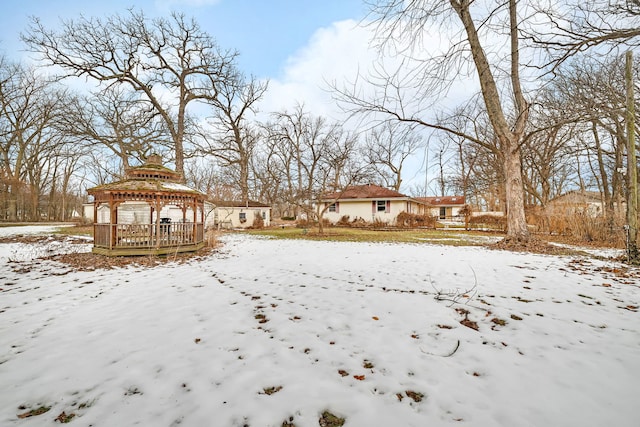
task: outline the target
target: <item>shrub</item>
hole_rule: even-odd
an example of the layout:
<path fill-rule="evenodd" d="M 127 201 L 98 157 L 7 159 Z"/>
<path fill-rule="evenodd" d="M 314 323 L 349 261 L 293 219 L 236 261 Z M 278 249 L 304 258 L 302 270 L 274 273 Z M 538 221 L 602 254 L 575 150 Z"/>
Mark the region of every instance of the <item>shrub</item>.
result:
<path fill-rule="evenodd" d="M 397 217 L 396 222 L 396 226 L 400 228 L 409 228 L 424 227 L 435 228 L 436 221 L 436 217 L 426 214 L 421 215 L 408 213 L 403 211 Z"/>
<path fill-rule="evenodd" d="M 350 217 L 349 215 L 343 215 L 337 222 L 336 224 L 342 226 L 346 226 L 350 225 L 349 221 Z"/>
<path fill-rule="evenodd" d="M 313 221 L 311 221 L 307 219 L 300 219 L 296 221 L 296 227 L 299 228 L 308 228 L 314 225 Z"/>
<path fill-rule="evenodd" d="M 385 228 L 389 226 L 388 222 L 386 221 L 384 221 L 378 218 L 376 218 L 371 222 L 372 227 L 377 228 Z"/>
<path fill-rule="evenodd" d="M 206 246 L 210 248 L 214 248 L 218 246 L 219 242 L 218 237 L 218 232 L 213 228 L 211 228 L 206 230 L 205 237 Z"/>
<path fill-rule="evenodd" d="M 623 221 L 617 221 L 614 219 L 607 219 L 602 216 L 595 216 L 582 211 L 577 211 L 572 214 L 565 216 L 561 219 L 564 227 L 562 234 L 573 237 L 581 241 L 591 243 L 605 243 L 612 244 L 619 247 L 624 245 L 625 241 L 625 235 L 623 229 Z"/>
<path fill-rule="evenodd" d="M 251 228 L 256 229 L 263 229 L 264 227 L 264 221 L 261 215 L 259 214 L 255 216 Z"/>
<path fill-rule="evenodd" d="M 353 227 L 363 227 L 367 226 L 367 224 L 365 220 L 363 218 L 359 217 L 355 217 L 351 223 L 350 225 Z"/>
<path fill-rule="evenodd" d="M 497 229 L 502 231 L 506 231 L 506 216 L 490 215 L 477 215 L 479 216 L 474 216 L 469 219 L 469 224 L 476 227 Z"/>
<path fill-rule="evenodd" d="M 595 215 L 591 213 L 586 209 L 575 208 L 564 212 L 545 211 L 539 207 L 535 207 L 527 210 L 527 219 L 528 223 L 535 226 L 537 232 L 569 237 L 579 241 L 590 243 L 607 243 L 620 247 L 624 245 L 625 237 L 623 226 L 625 221 L 623 217 L 615 218 L 606 218 L 601 215 Z"/>
<path fill-rule="evenodd" d="M 465 204 L 460 210 L 458 213 L 459 215 L 464 216 L 465 227 L 465 231 L 470 229 L 470 221 L 472 217 L 473 213 L 473 209 L 472 208 L 469 204 Z"/>

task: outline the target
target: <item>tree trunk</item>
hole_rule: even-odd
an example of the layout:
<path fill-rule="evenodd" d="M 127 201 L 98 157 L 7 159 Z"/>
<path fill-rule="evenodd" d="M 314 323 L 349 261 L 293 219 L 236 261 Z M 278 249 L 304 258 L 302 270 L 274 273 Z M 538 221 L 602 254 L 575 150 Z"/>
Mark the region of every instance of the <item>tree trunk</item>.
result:
<path fill-rule="evenodd" d="M 522 179 L 521 151 L 517 146 L 517 142 L 509 142 L 504 153 L 504 169 L 506 181 L 505 185 L 507 218 L 507 239 L 519 242 L 526 242 L 530 239 L 530 234 L 527 226 L 524 205 L 524 189 Z M 510 148 L 514 143 L 517 148 Z"/>
<path fill-rule="evenodd" d="M 518 34 L 516 14 L 516 8 L 517 4 L 515 0 L 509 0 L 511 48 L 511 78 L 513 94 L 517 110 L 515 122 L 511 126 L 506 118 L 501 104 L 499 92 L 487 57 L 481 44 L 478 33 L 470 13 L 471 2 L 450 0 L 450 3 L 458 15 L 465 29 L 480 83 L 482 95 L 488 116 L 495 134 L 499 138 L 503 160 L 503 167 L 505 174 L 505 188 L 507 216 L 507 239 L 519 242 L 526 242 L 531 238 L 526 223 L 524 204 L 524 192 L 522 174 L 520 145 L 525 126 L 528 119 L 528 106 L 525 100 L 521 89 L 518 69 L 519 63 Z"/>
<path fill-rule="evenodd" d="M 629 263 L 636 265 L 640 264 L 640 253 L 638 247 L 638 193 L 637 168 L 635 146 L 635 108 L 633 84 L 633 60 L 631 51 L 627 51 L 626 56 L 626 69 L 625 74 L 626 80 L 627 98 L 626 119 L 628 156 L 627 161 L 627 173 L 629 184 L 627 207 L 628 235 L 627 250 Z"/>

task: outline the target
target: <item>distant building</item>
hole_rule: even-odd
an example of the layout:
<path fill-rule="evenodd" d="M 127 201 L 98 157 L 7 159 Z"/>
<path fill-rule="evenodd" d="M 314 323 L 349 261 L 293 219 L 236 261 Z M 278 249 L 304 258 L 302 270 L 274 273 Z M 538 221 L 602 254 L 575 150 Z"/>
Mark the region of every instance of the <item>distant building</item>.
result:
<path fill-rule="evenodd" d="M 451 219 L 460 215 L 460 210 L 466 205 L 465 196 L 437 196 L 435 197 L 418 197 L 416 199 L 424 203 L 428 208 L 431 214 L 441 220 Z"/>
<path fill-rule="evenodd" d="M 455 196 L 414 198 L 393 190 L 373 184 L 368 184 L 347 187 L 344 191 L 326 194 L 320 202 L 328 208 L 323 217 L 333 223 L 339 222 L 343 217 L 348 216 L 351 221 L 361 218 L 366 222 L 382 222 L 391 225 L 395 225 L 398 214 L 402 212 L 419 215 L 427 214 L 445 219 L 457 215 L 459 210 L 465 205 L 464 197 Z"/>
<path fill-rule="evenodd" d="M 256 201 L 246 201 L 248 202 L 234 201 L 212 200 L 209 202 L 214 206 L 213 213 L 213 223 L 218 228 L 230 229 L 237 228 L 247 228 L 255 226 L 261 219 L 262 226 L 266 227 L 270 226 L 271 218 L 270 214 L 271 210 L 270 206 Z M 206 224 L 210 224 L 209 219 Z"/>
<path fill-rule="evenodd" d="M 547 215 L 571 215 L 577 213 L 587 214 L 593 217 L 598 216 L 603 214 L 604 210 L 603 195 L 599 192 L 574 190 L 556 197 L 548 202 L 546 209 Z"/>

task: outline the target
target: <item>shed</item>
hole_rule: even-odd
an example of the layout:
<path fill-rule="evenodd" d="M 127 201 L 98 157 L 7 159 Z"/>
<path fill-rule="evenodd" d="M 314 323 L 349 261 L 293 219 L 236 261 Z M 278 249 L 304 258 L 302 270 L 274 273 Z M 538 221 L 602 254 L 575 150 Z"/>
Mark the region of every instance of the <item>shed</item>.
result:
<path fill-rule="evenodd" d="M 116 256 L 121 255 L 158 255 L 181 252 L 197 251 L 204 246 L 205 194 L 180 183 L 180 175 L 174 171 L 163 166 L 159 155 L 151 155 L 143 165 L 128 169 L 124 180 L 94 187 L 87 190 L 89 195 L 93 195 L 94 253 Z"/>

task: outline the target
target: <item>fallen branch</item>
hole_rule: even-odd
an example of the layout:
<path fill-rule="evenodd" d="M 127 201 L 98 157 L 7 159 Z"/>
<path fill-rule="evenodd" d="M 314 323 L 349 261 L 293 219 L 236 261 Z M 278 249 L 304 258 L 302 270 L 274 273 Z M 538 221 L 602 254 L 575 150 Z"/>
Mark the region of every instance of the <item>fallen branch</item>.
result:
<path fill-rule="evenodd" d="M 460 346 L 460 340 L 457 340 L 456 346 L 455 347 L 450 353 L 443 355 L 439 355 L 424 351 L 421 347 L 420 350 L 424 353 L 433 356 L 446 357 L 450 357 L 454 355 L 456 353 Z"/>

